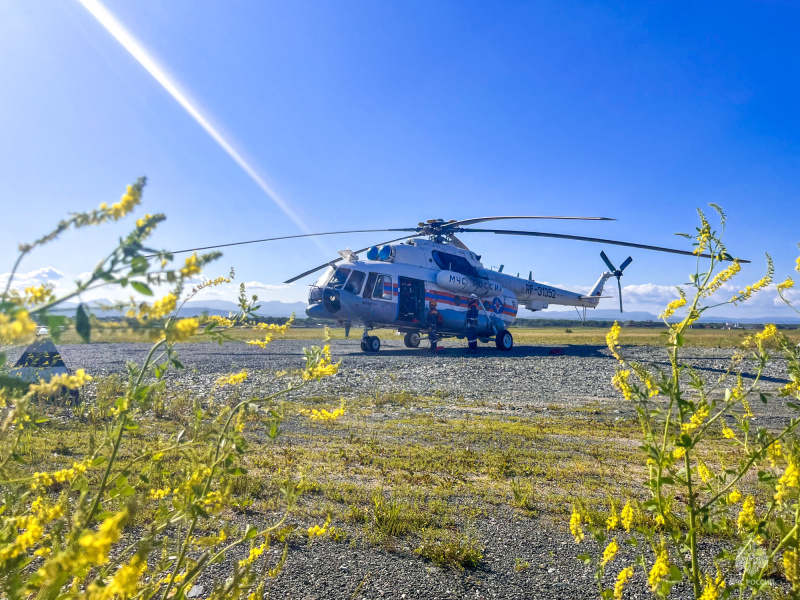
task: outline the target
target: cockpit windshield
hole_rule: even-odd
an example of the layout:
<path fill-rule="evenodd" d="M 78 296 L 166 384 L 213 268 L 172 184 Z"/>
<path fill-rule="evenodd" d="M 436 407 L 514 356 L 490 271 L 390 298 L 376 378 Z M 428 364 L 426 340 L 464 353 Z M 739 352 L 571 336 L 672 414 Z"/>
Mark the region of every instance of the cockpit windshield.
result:
<path fill-rule="evenodd" d="M 322 288 L 326 286 L 329 283 L 335 272 L 334 268 L 329 266 L 326 270 L 318 280 L 315 286 Z"/>
<path fill-rule="evenodd" d="M 350 269 L 346 268 L 338 268 L 335 273 L 331 280 L 329 281 L 328 286 L 338 290 L 343 287 L 351 271 Z"/>

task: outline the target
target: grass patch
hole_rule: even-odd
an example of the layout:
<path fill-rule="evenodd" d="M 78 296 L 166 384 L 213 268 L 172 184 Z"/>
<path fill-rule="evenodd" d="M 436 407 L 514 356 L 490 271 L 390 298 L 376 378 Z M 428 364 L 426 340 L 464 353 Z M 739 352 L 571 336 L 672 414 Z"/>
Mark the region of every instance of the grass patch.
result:
<path fill-rule="evenodd" d="M 484 548 L 477 539 L 467 534 L 445 529 L 429 529 L 422 532 L 420 545 L 414 551 L 424 558 L 442 567 L 469 568 L 474 568 L 479 565 L 483 557 Z"/>

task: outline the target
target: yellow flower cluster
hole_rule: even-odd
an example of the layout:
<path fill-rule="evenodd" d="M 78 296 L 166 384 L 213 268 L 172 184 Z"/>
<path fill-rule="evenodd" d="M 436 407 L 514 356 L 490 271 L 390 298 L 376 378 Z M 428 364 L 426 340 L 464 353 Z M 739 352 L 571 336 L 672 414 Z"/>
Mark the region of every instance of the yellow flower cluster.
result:
<path fill-rule="evenodd" d="M 734 488 L 732 492 L 727 496 L 727 503 L 730 505 L 737 504 L 742 498 L 741 494 L 738 489 Z"/>
<path fill-rule="evenodd" d="M 177 297 L 171 293 L 154 302 L 152 306 L 146 303 L 142 303 L 139 307 L 138 313 L 132 309 L 127 312 L 127 316 L 131 318 L 136 318 L 141 321 L 147 318 L 154 319 L 159 319 L 171 313 L 175 310 L 177 303 Z"/>
<path fill-rule="evenodd" d="M 216 380 L 215 385 L 219 387 L 223 387 L 227 385 L 237 385 L 243 382 L 248 378 L 248 371 L 244 369 L 236 374 L 232 374 L 220 377 Z"/>
<path fill-rule="evenodd" d="M 72 390 L 77 389 L 81 387 L 94 378 L 85 373 L 84 369 L 77 369 L 74 375 L 65 374 L 55 375 L 51 378 L 49 382 L 40 381 L 40 383 L 31 386 L 30 391 L 40 394 L 45 395 L 55 394 L 64 388 Z"/>
<path fill-rule="evenodd" d="M 309 417 L 311 420 L 327 422 L 336 420 L 346 413 L 343 400 L 340 407 L 330 412 L 325 409 L 320 410 L 314 409 L 309 410 L 307 409 L 301 409 L 299 412 Z"/>
<path fill-rule="evenodd" d="M 773 268 L 771 258 L 768 257 L 768 271 L 765 276 L 751 286 L 747 286 L 736 295 L 731 298 L 731 302 L 736 303 L 745 301 L 751 297 L 755 293 L 767 287 L 772 282 L 773 276 Z"/>
<path fill-rule="evenodd" d="M 106 585 L 101 587 L 94 583 L 89 586 L 87 597 L 93 600 L 110 600 L 120 598 L 130 598 L 136 595 L 142 575 L 146 572 L 148 567 L 146 559 L 136 554 L 128 563 L 122 565 L 117 571 L 114 576 Z"/>
<path fill-rule="evenodd" d="M 245 342 L 249 345 L 257 346 L 263 349 L 271 342 L 272 338 L 272 334 L 267 334 L 263 340 L 256 339 Z"/>
<path fill-rule="evenodd" d="M 172 491 L 170 487 L 159 489 L 152 489 L 148 492 L 148 496 L 147 496 L 149 500 L 159 500 L 164 498 L 169 495 Z"/>
<path fill-rule="evenodd" d="M 676 447 L 673 451 L 673 457 L 677 460 L 678 460 L 684 457 L 686 453 L 686 448 L 684 447 Z"/>
<path fill-rule="evenodd" d="M 171 329 L 169 336 L 169 340 L 172 342 L 181 342 L 186 340 L 196 334 L 199 326 L 199 319 L 193 318 L 185 318 L 177 321 Z"/>
<path fill-rule="evenodd" d="M 768 446 L 768 456 L 772 467 L 776 469 L 782 456 L 782 448 L 781 444 L 779 440 L 775 440 L 773 443 Z"/>
<path fill-rule="evenodd" d="M 576 510 L 578 509 L 573 508 L 573 512 L 570 519 L 570 531 L 575 539 L 576 543 L 580 543 L 584 538 L 584 534 L 582 526 L 582 515 Z"/>
<path fill-rule="evenodd" d="M 723 424 L 722 433 L 725 439 L 736 439 L 735 433 L 728 427 L 724 425 Z"/>
<path fill-rule="evenodd" d="M 718 273 L 706 287 L 702 294 L 707 297 L 710 296 L 718 290 L 721 286 L 732 278 L 742 270 L 738 259 L 735 259 L 731 265 Z"/>
<path fill-rule="evenodd" d="M 244 568 L 250 565 L 259 557 L 269 548 L 269 538 L 268 536 L 262 545 L 251 548 L 248 557 L 244 559 L 240 560 L 238 564 L 240 568 Z"/>
<path fill-rule="evenodd" d="M 614 600 L 622 600 L 624 588 L 627 583 L 632 577 L 634 573 L 634 568 L 631 566 L 624 569 L 618 574 L 614 589 L 614 594 L 613 596 Z"/>
<path fill-rule="evenodd" d="M 615 537 L 607 546 L 604 551 L 601 561 L 601 565 L 604 566 L 614 559 L 618 551 L 618 545 Z"/>
<path fill-rule="evenodd" d="M 800 556 L 797 551 L 787 549 L 784 551 L 783 558 L 783 564 L 786 577 L 793 586 L 799 582 L 800 582 Z"/>
<path fill-rule="evenodd" d="M 141 190 L 128 184 L 127 190 L 118 203 L 113 204 L 109 207 L 105 202 L 100 205 L 100 210 L 105 212 L 108 217 L 115 221 L 121 219 L 133 210 L 141 201 Z"/>
<path fill-rule="evenodd" d="M 85 564 L 103 565 L 108 561 L 108 555 L 112 545 L 120 540 L 122 529 L 122 523 L 127 517 L 127 511 L 124 510 L 105 519 L 99 528 L 97 532 L 86 532 L 81 535 L 78 541 L 81 552 L 80 560 Z"/>
<path fill-rule="evenodd" d="M 607 345 L 611 353 L 617 360 L 622 361 L 620 353 L 619 337 L 621 329 L 616 320 L 606 336 Z"/>
<path fill-rule="evenodd" d="M 702 226 L 699 230 L 697 237 L 698 246 L 693 251 L 694 254 L 699 255 L 707 248 L 711 240 L 711 227 L 702 211 L 698 210 Z"/>
<path fill-rule="evenodd" d="M 775 325 L 769 324 L 765 326 L 763 331 L 755 334 L 755 339 L 759 342 L 764 343 L 778 336 L 779 333 Z"/>
<path fill-rule="evenodd" d="M 281 325 L 274 324 L 260 323 L 256 324 L 255 329 L 262 331 L 269 331 L 280 335 L 284 335 L 288 330 L 291 326 L 294 320 L 294 317 L 291 317 L 285 324 Z"/>
<path fill-rule="evenodd" d="M 629 501 L 627 501 L 621 512 L 621 521 L 624 528 L 628 532 L 630 532 L 633 523 L 634 515 L 634 510 Z"/>
<path fill-rule="evenodd" d="M 684 292 L 679 288 L 679 290 L 681 297 L 675 300 L 670 302 L 665 309 L 658 317 L 665 320 L 673 316 L 676 310 L 686 305 L 687 301 L 686 297 Z"/>
<path fill-rule="evenodd" d="M 36 334 L 38 326 L 30 317 L 28 311 L 24 310 L 18 310 L 12 317 L 0 312 L 0 345 L 9 345 L 20 344 L 28 342 L 34 338 Z"/>
<path fill-rule="evenodd" d="M 648 581 L 651 591 L 655 592 L 659 585 L 669 574 L 670 566 L 667 551 L 663 549 L 658 552 L 654 565 L 649 572 Z"/>
<path fill-rule="evenodd" d="M 18 290 L 11 290 L 9 293 L 9 301 L 20 306 L 33 306 L 45 303 L 51 301 L 54 297 L 53 288 L 53 284 L 47 283 L 40 286 L 25 287 L 23 296 Z"/>
<path fill-rule="evenodd" d="M 338 371 L 341 362 L 333 363 L 331 361 L 330 345 L 326 344 L 322 350 L 322 358 L 315 364 L 308 364 L 302 375 L 304 381 L 308 381 L 314 379 L 321 379 L 330 376 L 335 375 Z"/>
<path fill-rule="evenodd" d="M 784 473 L 779 480 L 774 497 L 775 501 L 780 503 L 786 500 L 789 494 L 789 488 L 797 488 L 800 484 L 800 472 L 793 462 L 790 461 Z"/>
<path fill-rule="evenodd" d="M 718 600 L 720 596 L 720 591 L 725 587 L 725 583 L 721 573 L 718 572 L 716 579 L 715 579 L 708 575 L 705 576 L 705 584 L 699 600 Z"/>
<path fill-rule="evenodd" d="M 42 472 L 35 472 L 32 477 L 31 484 L 31 489 L 36 489 L 42 487 L 47 487 L 57 483 L 65 483 L 71 481 L 76 477 L 81 475 L 86 472 L 91 461 L 86 459 L 86 461 L 73 463 L 71 468 L 57 471 L 52 473 Z"/>
<path fill-rule="evenodd" d="M 628 381 L 631 371 L 619 369 L 612 378 L 612 383 L 614 387 L 620 391 L 627 400 L 633 400 L 634 396 L 633 389 L 629 384 Z"/>
<path fill-rule="evenodd" d="M 308 531 L 309 538 L 319 537 L 327 533 L 328 529 L 330 525 L 331 519 L 330 514 L 324 523 L 321 527 L 319 525 L 315 525 L 309 528 Z"/>
<path fill-rule="evenodd" d="M 184 267 L 180 269 L 180 273 L 182 277 L 187 278 L 200 273 L 202 269 L 199 263 L 197 254 L 195 253 L 185 259 Z"/>
<path fill-rule="evenodd" d="M 744 502 L 737 519 L 737 525 L 740 532 L 747 529 L 752 529 L 757 523 L 755 512 L 755 501 L 752 496 L 748 496 Z"/>
<path fill-rule="evenodd" d="M 207 321 L 216 323 L 219 327 L 232 327 L 234 324 L 234 320 L 230 319 L 221 316 L 213 315 L 207 318 Z"/>
<path fill-rule="evenodd" d="M 711 471 L 704 462 L 700 461 L 698 463 L 698 473 L 700 477 L 704 483 L 708 483 L 713 477 L 713 473 Z"/>
<path fill-rule="evenodd" d="M 691 417 L 689 422 L 681 425 L 682 432 L 685 433 L 690 434 L 702 426 L 703 423 L 709 415 L 709 409 L 706 404 L 702 404 Z"/>
<path fill-rule="evenodd" d="M 613 530 L 617 528 L 619 524 L 619 518 L 616 509 L 616 507 L 612 505 L 611 511 L 610 515 L 606 521 L 607 530 Z"/>
<path fill-rule="evenodd" d="M 794 282 L 791 277 L 787 277 L 785 281 L 777 285 L 777 291 L 780 293 L 787 290 L 794 288 Z"/>

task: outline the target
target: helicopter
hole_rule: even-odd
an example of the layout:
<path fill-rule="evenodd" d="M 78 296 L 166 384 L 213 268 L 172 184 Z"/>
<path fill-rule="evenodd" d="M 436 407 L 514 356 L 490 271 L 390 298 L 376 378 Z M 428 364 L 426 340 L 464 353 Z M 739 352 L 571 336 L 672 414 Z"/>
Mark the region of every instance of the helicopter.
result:
<path fill-rule="evenodd" d="M 633 260 L 630 256 L 616 268 L 603 250 L 599 255 L 609 270 L 602 273 L 587 295 L 534 281 L 531 271 L 526 279 L 504 273 L 502 264 L 497 271 L 483 267 L 480 256 L 466 246 L 455 234 L 476 233 L 541 237 L 584 241 L 629 247 L 698 257 L 694 252 L 622 241 L 557 233 L 475 228 L 476 224 L 497 220 L 540 219 L 610 221 L 607 217 L 543 216 L 501 216 L 455 220 L 431 219 L 410 228 L 359 230 L 293 235 L 192 249 L 198 250 L 253 243 L 315 236 L 379 232 L 404 232 L 401 237 L 354 251 L 348 249 L 339 251 L 340 257 L 306 271 L 284 282 L 288 284 L 324 269 L 324 273 L 310 286 L 306 314 L 315 319 L 335 322 L 344 327 L 347 337 L 353 324 L 362 326 L 361 349 L 365 352 L 379 352 L 381 340 L 369 332 L 376 328 L 397 328 L 408 348 L 419 347 L 431 301 L 436 302 L 443 321 L 437 331 L 437 336 L 463 339 L 466 335 L 465 319 L 469 295 L 474 293 L 479 299 L 478 339 L 484 343 L 494 342 L 499 351 L 510 351 L 515 343 L 509 330 L 521 306 L 533 312 L 546 309 L 551 305 L 574 306 L 584 322 L 587 308 L 597 308 L 607 280 L 616 278 L 619 291 L 620 313 L 623 309 L 620 277 Z"/>

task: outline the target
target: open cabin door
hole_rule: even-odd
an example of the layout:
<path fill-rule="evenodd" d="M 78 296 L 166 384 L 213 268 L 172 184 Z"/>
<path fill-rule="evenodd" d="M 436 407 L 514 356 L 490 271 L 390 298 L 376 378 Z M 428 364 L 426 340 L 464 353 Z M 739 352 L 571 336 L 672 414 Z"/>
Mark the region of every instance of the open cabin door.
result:
<path fill-rule="evenodd" d="M 425 299 L 425 286 L 423 281 L 400 276 L 398 279 L 398 314 L 397 321 L 407 323 L 422 323 L 425 309 L 424 303 Z"/>

